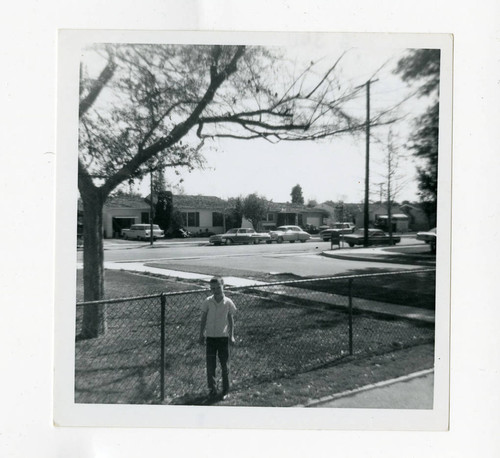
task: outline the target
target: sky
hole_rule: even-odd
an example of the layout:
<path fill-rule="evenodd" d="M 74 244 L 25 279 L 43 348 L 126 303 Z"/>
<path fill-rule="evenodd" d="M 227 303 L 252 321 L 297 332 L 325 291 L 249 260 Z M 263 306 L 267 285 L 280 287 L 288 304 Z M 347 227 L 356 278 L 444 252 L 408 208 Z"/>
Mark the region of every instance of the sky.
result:
<path fill-rule="evenodd" d="M 345 135 L 318 142 L 284 142 L 272 144 L 264 140 L 215 140 L 206 145 L 203 150 L 205 168 L 189 172 L 179 168 L 179 176 L 169 169 L 165 174 L 167 183 L 174 193 L 182 192 L 191 195 L 209 195 L 225 198 L 241 196 L 256 193 L 265 198 L 277 202 L 291 201 L 290 191 L 297 183 L 301 186 L 305 201 L 314 200 L 319 203 L 329 200 L 351 202 L 363 202 L 365 189 L 365 170 L 366 138 L 364 132 L 355 136 Z M 285 50 L 291 61 L 300 63 L 317 59 L 320 73 L 322 64 L 326 68 L 348 49 L 339 66 L 341 79 L 353 87 L 361 85 L 374 76 L 370 95 L 371 115 L 399 104 L 415 91 L 415 87 L 410 87 L 394 74 L 393 70 L 399 58 L 406 52 L 405 48 L 374 44 L 355 48 L 346 43 L 318 42 L 300 39 Z M 394 198 L 398 201 L 418 201 L 415 161 L 406 145 L 415 118 L 422 114 L 428 101 L 412 97 L 397 108 L 397 116 L 403 118 L 391 126 L 394 143 L 400 157 L 398 169 L 400 191 Z M 385 198 L 387 140 L 389 131 L 388 127 L 377 127 L 371 129 L 370 154 L 370 199 L 377 201 Z M 364 119 L 366 112 L 366 92 L 364 88 L 349 106 L 350 112 Z M 136 184 L 134 190 L 144 195 L 149 193 L 149 177 Z"/>

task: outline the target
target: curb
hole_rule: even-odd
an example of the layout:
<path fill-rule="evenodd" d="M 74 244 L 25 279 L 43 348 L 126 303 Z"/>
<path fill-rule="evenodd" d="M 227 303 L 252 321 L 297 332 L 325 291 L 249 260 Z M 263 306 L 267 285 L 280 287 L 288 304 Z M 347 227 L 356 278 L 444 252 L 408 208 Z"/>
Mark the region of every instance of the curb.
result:
<path fill-rule="evenodd" d="M 365 386 L 323 397 L 319 399 L 311 401 L 305 404 L 296 405 L 295 407 L 313 407 L 330 402 L 335 400 L 378 388 L 389 386 L 396 383 L 408 381 L 417 378 L 428 375 L 434 372 L 434 368 L 420 371 L 396 378 L 372 384 L 366 385 Z"/>
<path fill-rule="evenodd" d="M 436 265 L 435 261 L 429 261 L 418 259 L 408 259 L 406 256 L 408 255 L 401 255 L 402 259 L 388 259 L 382 255 L 353 255 L 348 254 L 344 255 L 322 251 L 321 255 L 326 257 L 344 260 L 361 261 L 384 263 L 393 264 L 417 265 L 421 265 L 433 267 Z"/>

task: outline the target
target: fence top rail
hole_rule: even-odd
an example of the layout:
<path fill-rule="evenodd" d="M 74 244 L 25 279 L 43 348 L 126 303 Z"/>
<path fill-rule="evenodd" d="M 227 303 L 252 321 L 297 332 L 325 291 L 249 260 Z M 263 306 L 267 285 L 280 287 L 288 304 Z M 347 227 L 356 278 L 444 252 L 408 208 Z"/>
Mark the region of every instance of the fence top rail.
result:
<path fill-rule="evenodd" d="M 253 285 L 241 286 L 226 286 L 225 291 L 234 291 L 243 290 L 251 288 L 261 288 L 279 286 L 290 286 L 318 281 L 341 280 L 347 280 L 364 278 L 410 274 L 435 272 L 436 268 L 429 268 L 427 269 L 411 270 L 353 275 L 337 276 L 310 278 L 297 280 L 292 280 L 277 282 L 261 283 Z M 140 296 L 119 298 L 107 299 L 92 301 L 77 302 L 76 306 L 113 304 L 115 303 L 132 302 L 137 300 L 156 299 L 163 297 L 168 298 L 168 297 L 207 292 L 211 291 L 209 287 L 202 287 L 192 290 L 172 292 L 166 292 Z"/>

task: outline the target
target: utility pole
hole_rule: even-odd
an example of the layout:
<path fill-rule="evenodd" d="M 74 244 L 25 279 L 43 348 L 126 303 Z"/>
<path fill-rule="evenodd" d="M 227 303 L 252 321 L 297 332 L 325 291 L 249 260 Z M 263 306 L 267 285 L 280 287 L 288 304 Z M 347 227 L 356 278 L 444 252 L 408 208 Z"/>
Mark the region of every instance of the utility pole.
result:
<path fill-rule="evenodd" d="M 366 146 L 365 169 L 365 189 L 364 212 L 364 246 L 367 247 L 368 245 L 368 234 L 369 212 L 369 170 L 370 148 L 370 85 L 372 80 L 368 80 L 366 83 L 366 91 L 367 96 L 366 101 Z M 373 82 L 377 81 L 379 80 L 373 80 Z"/>
<path fill-rule="evenodd" d="M 154 212 L 153 203 L 153 170 L 151 167 L 150 172 L 150 223 L 150 245 L 152 246 L 154 242 L 153 225 L 153 210 Z"/>
<path fill-rule="evenodd" d="M 370 129 L 370 80 L 368 80 L 366 84 L 367 95 L 366 104 L 366 144 L 365 167 L 365 189 L 364 212 L 364 246 L 367 247 L 368 245 L 368 232 L 369 210 L 369 161 Z"/>
<path fill-rule="evenodd" d="M 390 130 L 388 141 L 388 155 L 387 159 L 388 159 L 387 165 L 388 169 L 387 198 L 388 212 L 388 222 L 389 242 L 392 246 L 393 229 L 392 228 L 392 203 L 391 198 L 392 200 L 391 189 L 391 176 L 393 173 L 393 166 L 392 162 L 393 156 L 392 133 Z"/>

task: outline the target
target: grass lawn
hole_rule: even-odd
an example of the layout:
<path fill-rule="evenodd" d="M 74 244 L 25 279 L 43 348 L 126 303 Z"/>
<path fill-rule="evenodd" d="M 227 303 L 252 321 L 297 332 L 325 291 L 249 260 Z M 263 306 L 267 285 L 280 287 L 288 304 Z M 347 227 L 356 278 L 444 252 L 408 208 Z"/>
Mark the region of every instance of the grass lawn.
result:
<path fill-rule="evenodd" d="M 388 276 L 384 275 L 380 276 L 354 278 L 352 285 L 352 295 L 356 298 L 376 301 L 393 304 L 397 304 L 432 310 L 435 310 L 435 272 L 421 272 L 419 273 L 404 273 Z M 311 283 L 304 283 L 302 288 L 308 288 L 317 291 L 332 292 L 332 281 L 316 281 Z M 349 287 L 348 282 L 339 280 L 334 283 L 335 293 L 341 295 L 349 295 Z M 367 273 L 363 271 L 362 275 Z"/>
<path fill-rule="evenodd" d="M 285 406 L 303 404 L 311 399 L 433 366 L 433 329 L 398 320 L 385 320 L 358 314 L 354 319 L 354 355 L 349 357 L 347 317 L 345 313 L 317 306 L 299 307 L 276 297 L 268 298 L 248 291 L 228 292 L 238 307 L 236 326 L 237 344 L 232 350 L 232 369 L 233 395 L 226 405 Z M 159 299 L 153 298 L 144 301 L 122 302 L 107 307 L 108 331 L 104 337 L 76 343 L 76 401 L 84 403 L 159 403 L 160 359 L 160 328 Z M 165 402 L 173 404 L 195 404 L 202 400 L 205 386 L 204 348 L 197 343 L 201 302 L 208 294 L 204 283 L 203 291 L 186 295 L 168 296 L 166 309 Z M 201 287 L 195 283 L 119 271 L 106 271 L 105 278 L 107 297 L 128 297 L 166 292 L 185 291 Z M 77 312 L 77 331 L 81 321 L 81 306 Z M 77 296 L 82 297 L 80 276 Z"/>

